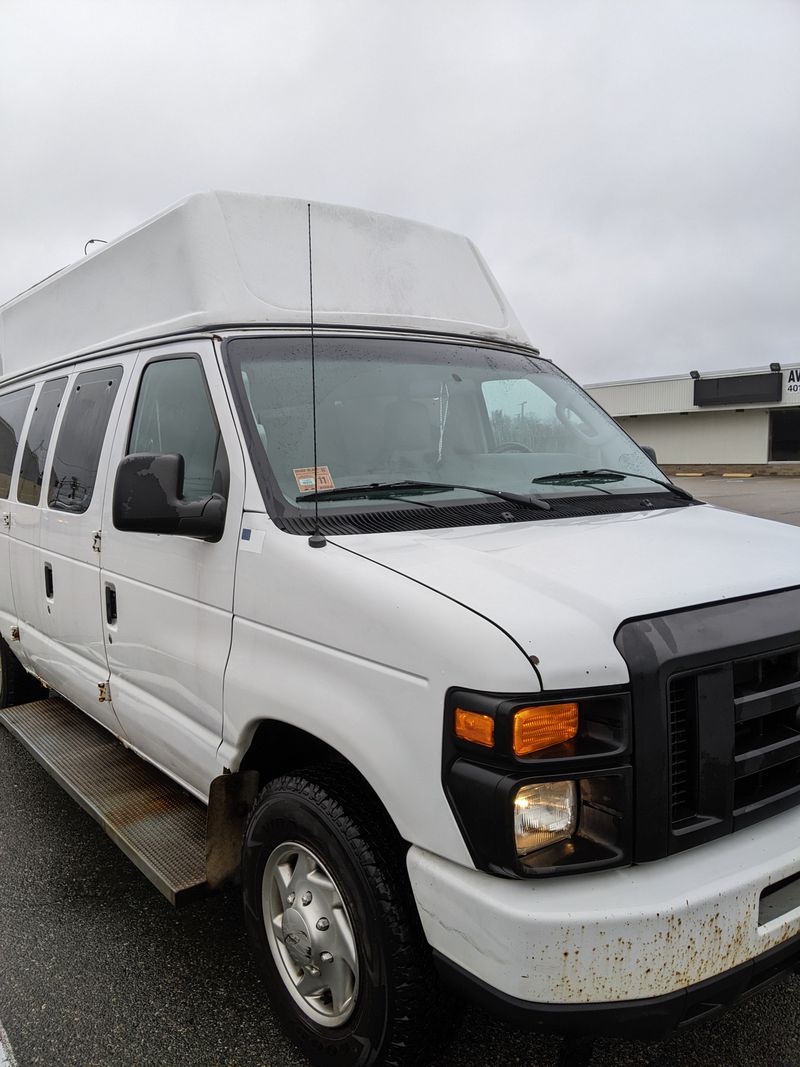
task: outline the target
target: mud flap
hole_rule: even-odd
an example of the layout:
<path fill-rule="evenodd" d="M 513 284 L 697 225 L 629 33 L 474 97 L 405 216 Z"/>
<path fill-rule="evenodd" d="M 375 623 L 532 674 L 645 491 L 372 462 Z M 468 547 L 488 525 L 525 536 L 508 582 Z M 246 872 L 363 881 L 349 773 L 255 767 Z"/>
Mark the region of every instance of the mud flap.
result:
<path fill-rule="evenodd" d="M 223 774 L 212 781 L 209 794 L 206 835 L 206 868 L 207 882 L 210 889 L 217 889 L 236 876 L 240 864 L 242 840 L 247 818 L 259 788 L 259 774 L 255 769 L 242 772 Z"/>

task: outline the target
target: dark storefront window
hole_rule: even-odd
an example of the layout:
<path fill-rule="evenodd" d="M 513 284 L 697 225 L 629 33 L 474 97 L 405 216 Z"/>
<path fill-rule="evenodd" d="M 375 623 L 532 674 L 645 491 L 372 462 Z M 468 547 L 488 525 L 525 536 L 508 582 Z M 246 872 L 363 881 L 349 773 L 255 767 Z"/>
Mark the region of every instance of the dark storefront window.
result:
<path fill-rule="evenodd" d="M 800 409 L 796 410 L 771 411 L 770 456 L 771 461 L 800 461 Z"/>

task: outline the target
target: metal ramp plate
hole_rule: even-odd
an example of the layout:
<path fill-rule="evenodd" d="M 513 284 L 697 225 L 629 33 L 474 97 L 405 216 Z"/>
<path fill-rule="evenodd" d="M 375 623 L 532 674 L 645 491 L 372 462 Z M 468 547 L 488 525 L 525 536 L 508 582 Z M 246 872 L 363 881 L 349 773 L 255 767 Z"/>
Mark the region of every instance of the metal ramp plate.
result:
<path fill-rule="evenodd" d="M 109 733 L 62 698 L 54 697 L 0 710 L 0 721 L 83 809 L 89 813 L 136 866 L 175 905 L 206 889 L 205 843 L 206 837 L 206 808 L 158 770 L 126 748 Z"/>

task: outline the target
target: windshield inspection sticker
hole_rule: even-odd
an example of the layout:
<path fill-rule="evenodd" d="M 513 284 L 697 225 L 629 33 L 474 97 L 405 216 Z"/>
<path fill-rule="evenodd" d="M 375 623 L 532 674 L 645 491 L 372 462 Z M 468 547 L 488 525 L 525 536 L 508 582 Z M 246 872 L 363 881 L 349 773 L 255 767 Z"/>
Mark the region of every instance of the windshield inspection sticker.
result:
<path fill-rule="evenodd" d="M 240 550 L 250 552 L 257 553 L 261 552 L 265 535 L 265 531 L 261 530 L 255 530 L 248 528 L 243 528 L 241 533 L 240 542 Z"/>
<path fill-rule="evenodd" d="M 316 489 L 317 491 L 335 488 L 334 482 L 329 469 L 327 466 L 318 466 L 316 469 L 316 486 L 315 488 L 314 467 L 298 468 L 293 469 L 294 476 L 300 493 L 312 492 Z"/>

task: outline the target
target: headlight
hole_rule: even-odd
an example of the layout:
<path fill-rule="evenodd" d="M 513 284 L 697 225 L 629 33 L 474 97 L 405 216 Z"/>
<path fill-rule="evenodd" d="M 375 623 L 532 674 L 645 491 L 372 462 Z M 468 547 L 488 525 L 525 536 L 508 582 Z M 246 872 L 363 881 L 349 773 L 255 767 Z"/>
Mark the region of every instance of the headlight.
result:
<path fill-rule="evenodd" d="M 537 878 L 566 875 L 627 865 L 631 862 L 633 825 L 632 766 L 632 718 L 630 693 L 618 686 L 614 688 L 509 694 L 451 688 L 446 694 L 442 759 L 442 785 L 476 868 L 506 877 Z"/>
<path fill-rule="evenodd" d="M 577 828 L 578 800 L 576 783 L 572 781 L 539 783 L 522 786 L 515 795 L 513 804 L 514 818 L 514 827 L 517 855 L 522 856 L 571 837 Z"/>

